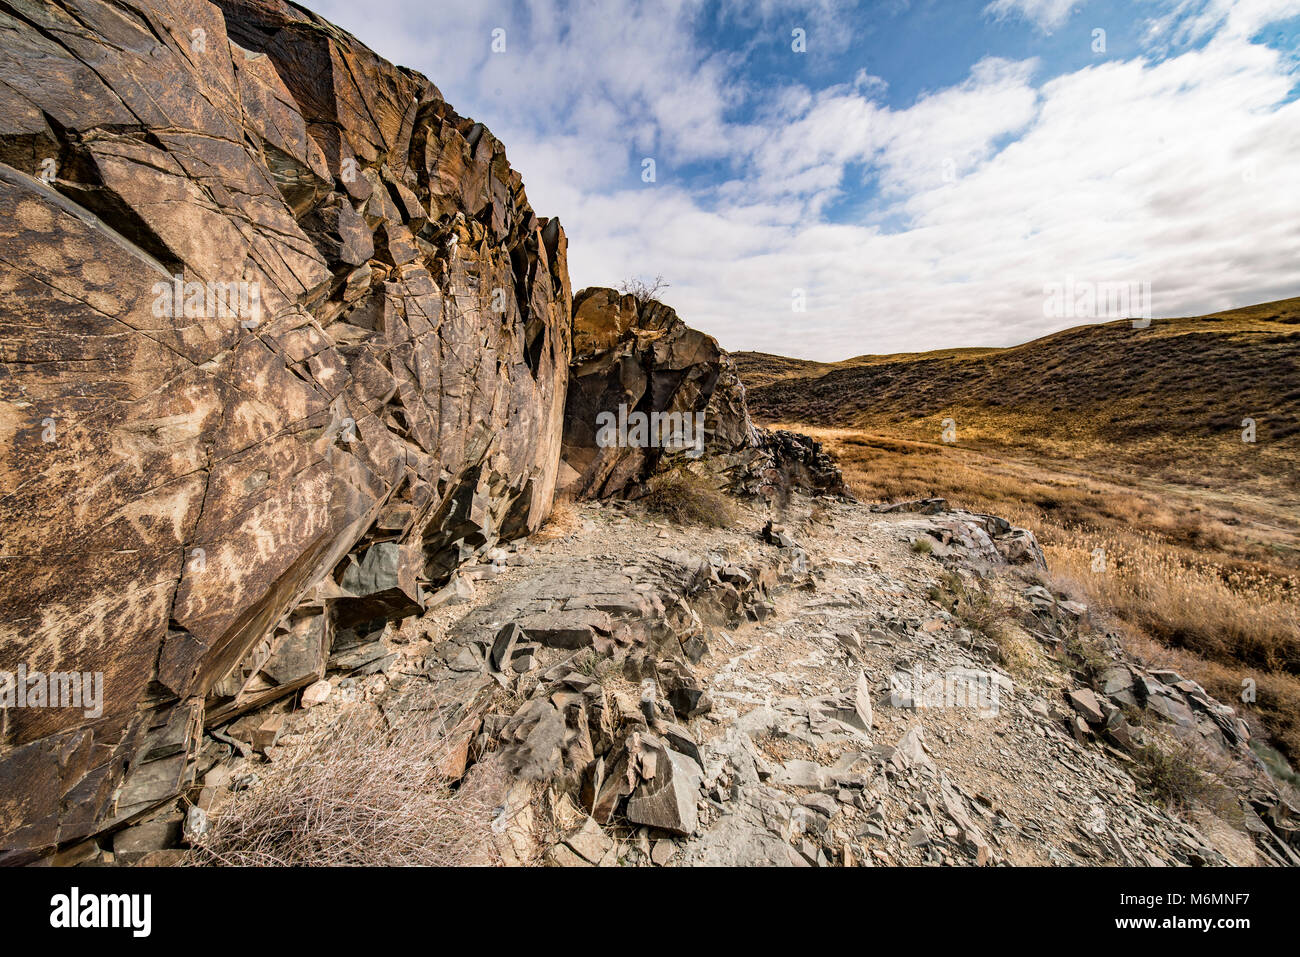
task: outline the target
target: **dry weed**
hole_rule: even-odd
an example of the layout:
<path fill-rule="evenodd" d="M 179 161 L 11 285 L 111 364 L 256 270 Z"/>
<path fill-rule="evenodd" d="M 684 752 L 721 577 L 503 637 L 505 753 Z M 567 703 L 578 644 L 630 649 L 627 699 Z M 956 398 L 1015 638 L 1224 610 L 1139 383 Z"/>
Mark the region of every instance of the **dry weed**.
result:
<path fill-rule="evenodd" d="M 558 495 L 554 500 L 550 514 L 533 538 L 541 542 L 558 540 L 573 534 L 581 529 L 582 523 L 578 510 L 570 498 Z"/>
<path fill-rule="evenodd" d="M 650 479 L 646 493 L 639 501 L 650 512 L 664 517 L 677 524 L 698 524 L 716 527 L 730 527 L 738 522 L 738 510 L 733 500 L 706 480 L 680 467 Z"/>
<path fill-rule="evenodd" d="M 449 737 L 435 721 L 418 713 L 409 714 L 402 724 L 390 730 L 376 712 L 358 708 L 333 725 L 321 727 L 273 764 L 258 768 L 260 783 L 235 793 L 212 815 L 210 832 L 193 854 L 197 863 L 240 866 L 440 866 L 495 863 L 492 825 L 503 799 L 506 778 L 492 762 L 475 766 L 458 787 L 443 771 L 450 752 Z"/>

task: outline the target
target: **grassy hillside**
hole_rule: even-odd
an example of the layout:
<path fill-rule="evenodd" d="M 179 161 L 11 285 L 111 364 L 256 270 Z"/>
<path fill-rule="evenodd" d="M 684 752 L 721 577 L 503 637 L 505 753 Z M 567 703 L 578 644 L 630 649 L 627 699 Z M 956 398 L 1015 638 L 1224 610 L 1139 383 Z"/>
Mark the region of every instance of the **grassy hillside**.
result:
<path fill-rule="evenodd" d="M 966 507 L 995 512 L 1036 531 L 1062 584 L 1098 608 L 1110 611 L 1143 653 L 1190 673 L 1226 699 L 1238 699 L 1244 679 L 1255 681 L 1259 700 L 1240 705 L 1257 726 L 1265 728 L 1294 760 L 1300 757 L 1300 352 L 1300 298 L 1195 318 L 1156 320 L 1145 330 L 1120 322 L 1078 327 L 1011 348 L 856 358 L 825 365 L 748 353 L 736 356 L 756 420 L 812 432 L 838 456 L 851 485 L 865 498 L 884 501 L 938 494 Z M 1242 419 L 1255 419 L 1255 443 L 1242 442 Z M 952 418 L 957 441 L 943 442 L 943 420 Z M 1094 552 L 1105 549 L 1105 571 L 1093 571 Z"/>
<path fill-rule="evenodd" d="M 969 347 L 918 353 L 902 353 L 886 355 L 864 355 L 833 363 L 790 358 L 761 352 L 736 352 L 731 354 L 746 384 L 757 387 L 782 379 L 793 378 L 815 378 L 838 369 L 916 360 L 945 358 L 958 359 L 980 357 L 1000 350 L 988 348 Z"/>
<path fill-rule="evenodd" d="M 1007 349 L 857 359 L 761 382 L 761 369 L 751 369 L 750 405 L 757 417 L 861 429 L 879 429 L 920 441 L 940 439 L 942 419 L 953 418 L 960 445 L 1044 456 L 1062 461 L 1092 462 L 1104 454 L 1148 477 L 1213 485 L 1231 483 L 1293 508 L 1300 507 L 1300 298 L 1203 318 L 1156 321 L 1142 331 L 1125 322 L 1080 327 Z M 1256 443 L 1241 442 L 1242 420 L 1255 419 Z"/>

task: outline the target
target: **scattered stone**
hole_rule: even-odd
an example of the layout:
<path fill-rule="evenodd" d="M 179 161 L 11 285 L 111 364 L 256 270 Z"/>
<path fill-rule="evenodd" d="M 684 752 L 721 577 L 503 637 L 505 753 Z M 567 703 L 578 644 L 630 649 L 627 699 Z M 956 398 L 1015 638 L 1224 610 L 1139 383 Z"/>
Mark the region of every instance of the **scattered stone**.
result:
<path fill-rule="evenodd" d="M 1083 688 L 1068 692 L 1067 698 L 1072 707 L 1091 725 L 1101 725 L 1106 718 L 1095 693 L 1091 689 Z"/>
<path fill-rule="evenodd" d="M 183 841 L 192 846 L 202 844 L 210 830 L 210 824 L 207 813 L 202 807 L 192 806 L 187 809 L 183 824 L 182 831 Z"/>
<path fill-rule="evenodd" d="M 592 818 L 586 817 L 580 830 L 566 840 L 567 845 L 587 861 L 593 864 L 599 864 L 614 846 L 615 842 L 607 836 L 597 823 Z"/>
<path fill-rule="evenodd" d="M 114 857 L 118 863 L 131 864 L 151 852 L 174 848 L 181 840 L 182 820 L 179 814 L 169 814 L 127 828 L 114 835 L 112 844 Z"/>
<path fill-rule="evenodd" d="M 593 866 L 591 863 L 565 844 L 557 844 L 550 848 L 547 854 L 548 862 L 551 866 L 576 867 Z"/>
<path fill-rule="evenodd" d="M 512 660 L 512 653 L 516 644 L 523 639 L 523 631 L 517 623 L 509 622 L 500 629 L 495 637 L 490 654 L 492 665 L 497 671 L 504 671 Z"/>
<path fill-rule="evenodd" d="M 626 815 L 630 821 L 683 835 L 694 833 L 698 825 L 697 804 L 701 789 L 701 777 L 698 766 L 694 761 L 665 747 L 655 750 L 656 760 L 653 777 L 641 781 L 627 800 Z"/>
<path fill-rule="evenodd" d="M 310 708 L 322 704 L 329 699 L 333 687 L 329 681 L 322 679 L 310 685 L 303 690 L 300 701 L 303 708 Z"/>
<path fill-rule="evenodd" d="M 814 810 L 828 818 L 832 818 L 841 810 L 835 798 L 823 793 L 813 793 L 800 798 L 801 804 Z"/>
<path fill-rule="evenodd" d="M 662 839 L 655 842 L 652 850 L 650 856 L 653 863 L 658 866 L 666 866 L 674 857 L 678 849 L 677 844 L 670 840 Z"/>

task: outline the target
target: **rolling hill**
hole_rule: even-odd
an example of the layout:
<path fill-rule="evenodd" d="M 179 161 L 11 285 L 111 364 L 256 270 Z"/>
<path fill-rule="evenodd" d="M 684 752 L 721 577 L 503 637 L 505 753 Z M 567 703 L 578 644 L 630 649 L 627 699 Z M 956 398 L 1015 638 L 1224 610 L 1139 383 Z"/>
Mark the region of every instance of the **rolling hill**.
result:
<path fill-rule="evenodd" d="M 1293 507 L 1300 503 L 1300 300 L 1295 298 L 1202 317 L 1156 320 L 1147 329 L 1136 329 L 1127 321 L 1081 326 L 1004 349 L 955 349 L 929 353 L 858 357 L 835 363 L 818 363 L 752 353 L 734 354 L 754 414 L 762 420 L 874 431 L 922 441 L 940 441 L 943 420 L 952 417 L 960 446 L 1032 453 L 1061 461 L 1096 461 L 1100 455 L 1139 473 L 1187 484 L 1233 482 Z M 1255 421 L 1255 443 L 1242 442 L 1243 419 Z"/>

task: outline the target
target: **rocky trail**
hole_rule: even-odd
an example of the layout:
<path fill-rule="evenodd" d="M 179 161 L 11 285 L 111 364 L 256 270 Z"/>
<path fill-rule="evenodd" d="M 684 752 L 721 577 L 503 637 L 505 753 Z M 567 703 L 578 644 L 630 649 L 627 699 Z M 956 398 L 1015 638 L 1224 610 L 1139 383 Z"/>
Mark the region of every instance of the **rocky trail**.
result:
<path fill-rule="evenodd" d="M 780 527 L 765 529 L 765 509 L 746 507 L 735 529 L 676 528 L 622 501 L 575 506 L 568 522 L 465 567 L 426 614 L 344 642 L 331 658 L 331 675 L 292 701 L 232 725 L 248 756 L 222 744 L 208 752 L 217 783 L 247 780 L 259 764 L 280 760 L 312 731 L 365 708 L 398 725 L 414 711 L 433 711 L 455 739 L 455 774 L 474 761 L 504 760 L 512 783 L 496 814 L 490 860 L 567 865 L 1140 865 L 1297 863 L 1291 814 L 1245 747 L 1245 726 L 1226 709 L 1174 674 L 1151 675 L 1114 653 L 1104 672 L 1112 697 L 1091 690 L 1071 672 L 1060 650 L 1088 617 L 1082 606 L 1051 598 L 1032 538 L 993 519 L 916 503 L 916 511 L 884 512 L 856 502 L 797 499 Z M 1130 753 L 1138 739 L 1162 733 L 1165 713 L 1197 734 L 1236 785 L 1229 808 L 1174 812 L 1138 787 Z M 1014 670 L 1000 663 L 1003 652 L 934 599 L 955 575 L 996 598 L 999 613 L 1025 643 Z M 160 848 L 181 831 L 184 811 L 175 809 L 118 834 L 123 859 L 159 863 L 184 853 Z M 216 810 L 230 797 L 227 783 L 201 802 Z"/>

